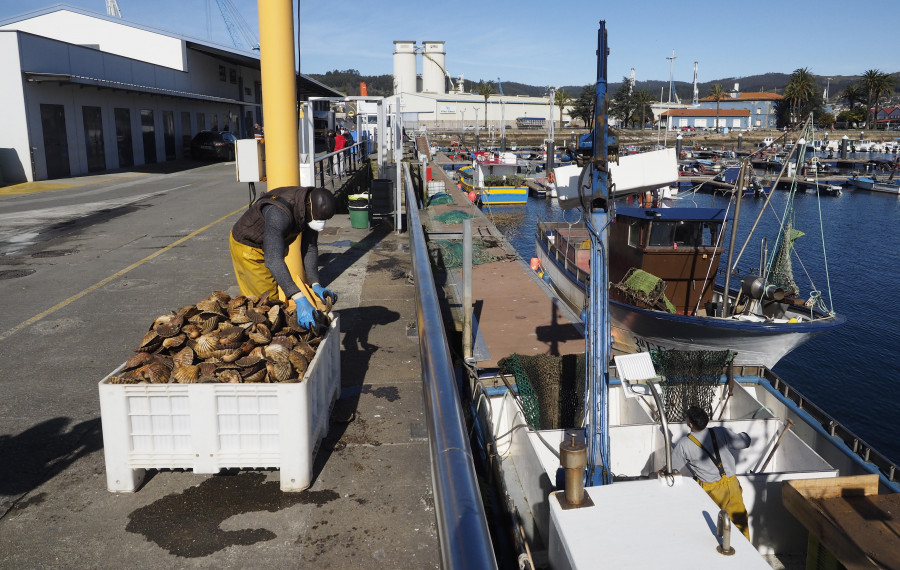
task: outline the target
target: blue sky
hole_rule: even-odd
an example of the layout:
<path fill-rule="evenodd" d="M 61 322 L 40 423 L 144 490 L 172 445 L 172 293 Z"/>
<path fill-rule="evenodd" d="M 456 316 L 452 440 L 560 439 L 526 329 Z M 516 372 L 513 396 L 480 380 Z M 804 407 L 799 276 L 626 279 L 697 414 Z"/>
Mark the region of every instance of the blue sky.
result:
<path fill-rule="evenodd" d="M 366 75 L 392 74 L 393 40 L 445 41 L 446 67 L 454 77 L 464 74 L 467 79 L 517 82 L 535 85 L 583 85 L 595 81 L 597 22 L 605 18 L 609 33 L 609 80 L 616 82 L 635 68 L 637 80 L 669 80 L 669 57 L 675 49 L 674 80 L 692 82 L 694 61 L 698 61 L 700 82 L 770 72 L 788 73 L 802 66 L 821 76 L 858 75 L 871 67 L 887 72 L 900 71 L 900 61 L 893 52 L 895 21 L 873 10 L 851 10 L 854 20 L 846 26 L 847 3 L 834 0 L 812 2 L 757 0 L 753 2 L 718 2 L 642 0 L 635 1 L 571 0 L 564 2 L 525 0 L 458 0 L 451 2 L 392 0 L 377 2 L 315 0 L 300 2 L 301 67 L 304 74 L 354 68 Z M 117 0 L 125 20 L 231 46 L 215 0 Z M 0 20 L 54 5 L 42 0 L 0 0 Z M 251 28 L 257 29 L 256 0 L 232 0 Z M 105 14 L 105 0 L 69 0 L 67 4 Z"/>

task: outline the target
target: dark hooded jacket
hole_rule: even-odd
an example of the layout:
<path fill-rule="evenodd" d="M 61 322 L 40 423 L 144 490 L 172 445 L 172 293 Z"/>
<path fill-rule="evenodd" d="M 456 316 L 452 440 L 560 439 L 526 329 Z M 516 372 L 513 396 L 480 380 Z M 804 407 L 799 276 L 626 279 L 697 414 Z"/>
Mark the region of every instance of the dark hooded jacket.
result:
<path fill-rule="evenodd" d="M 237 220 L 232 229 L 232 234 L 235 240 L 242 244 L 257 248 L 262 249 L 265 227 L 265 222 L 261 209 L 266 205 L 272 205 L 277 207 L 291 218 L 289 234 L 285 236 L 285 244 L 289 246 L 306 227 L 306 198 L 312 187 L 304 187 L 290 186 L 277 188 L 267 192 L 254 202 L 246 212 Z"/>

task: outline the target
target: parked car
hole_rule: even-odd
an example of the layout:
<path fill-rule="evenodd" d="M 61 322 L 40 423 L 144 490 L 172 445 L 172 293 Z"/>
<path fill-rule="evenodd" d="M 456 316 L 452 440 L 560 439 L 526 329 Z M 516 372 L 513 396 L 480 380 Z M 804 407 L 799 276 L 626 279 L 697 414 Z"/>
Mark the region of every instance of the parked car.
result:
<path fill-rule="evenodd" d="M 205 159 L 234 161 L 235 157 L 235 147 L 236 137 L 229 131 L 208 131 L 204 130 L 199 132 L 192 140 L 190 144 L 191 153 L 191 157 L 198 160 Z"/>
<path fill-rule="evenodd" d="M 473 131 L 475 130 L 475 126 L 473 125 L 466 125 L 464 128 L 465 131 Z"/>

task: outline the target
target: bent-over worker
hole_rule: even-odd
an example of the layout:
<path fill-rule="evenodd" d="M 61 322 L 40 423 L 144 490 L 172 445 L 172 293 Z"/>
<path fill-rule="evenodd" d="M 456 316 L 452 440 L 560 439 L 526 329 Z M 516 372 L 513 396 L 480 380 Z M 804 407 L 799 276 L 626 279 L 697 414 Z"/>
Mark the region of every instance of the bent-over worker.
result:
<path fill-rule="evenodd" d="M 319 284 L 317 239 L 327 220 L 333 217 L 336 209 L 336 201 L 330 192 L 322 188 L 289 186 L 270 190 L 257 199 L 237 221 L 232 228 L 229 245 L 236 277 L 242 294 L 276 297 L 279 286 L 286 296 L 296 303 L 297 324 L 311 330 L 316 324 L 317 311 L 325 310 L 325 298 L 330 297 L 333 303 L 337 301 L 337 294 Z M 305 281 L 295 282 L 285 262 L 285 256 L 290 245 L 299 235 Z"/>
<path fill-rule="evenodd" d="M 685 465 L 696 480 L 719 507 L 725 510 L 736 527 L 750 540 L 748 514 L 742 498 L 742 489 L 736 477 L 735 459 L 730 450 L 747 449 L 752 441 L 746 432 L 738 434 L 725 427 L 706 428 L 710 418 L 704 409 L 693 405 L 686 411 L 686 421 L 691 433 L 677 442 L 673 456 L 673 467 L 679 469 Z"/>

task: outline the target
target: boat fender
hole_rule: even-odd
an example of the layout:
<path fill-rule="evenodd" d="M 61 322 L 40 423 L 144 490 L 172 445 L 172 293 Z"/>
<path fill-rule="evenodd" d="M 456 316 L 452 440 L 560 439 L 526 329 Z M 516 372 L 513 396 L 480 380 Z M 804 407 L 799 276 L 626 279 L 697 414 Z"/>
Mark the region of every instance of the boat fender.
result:
<path fill-rule="evenodd" d="M 534 257 L 530 259 L 530 267 L 533 271 L 537 271 L 539 270 L 541 266 L 540 261 L 538 258 Z"/>

